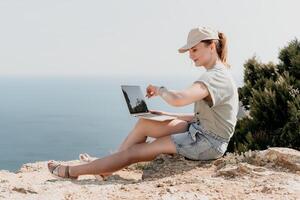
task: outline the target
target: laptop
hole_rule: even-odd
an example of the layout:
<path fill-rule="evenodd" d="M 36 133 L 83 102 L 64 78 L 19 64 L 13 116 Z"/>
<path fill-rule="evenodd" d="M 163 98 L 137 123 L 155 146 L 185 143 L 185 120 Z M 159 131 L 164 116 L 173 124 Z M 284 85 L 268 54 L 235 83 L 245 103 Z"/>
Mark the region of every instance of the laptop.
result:
<path fill-rule="evenodd" d="M 131 116 L 142 118 L 151 119 L 149 120 L 163 121 L 167 120 L 176 119 L 176 118 L 177 117 L 160 114 L 154 114 L 149 111 L 141 89 L 140 86 L 134 85 L 121 85 L 121 88 L 125 98 Z"/>

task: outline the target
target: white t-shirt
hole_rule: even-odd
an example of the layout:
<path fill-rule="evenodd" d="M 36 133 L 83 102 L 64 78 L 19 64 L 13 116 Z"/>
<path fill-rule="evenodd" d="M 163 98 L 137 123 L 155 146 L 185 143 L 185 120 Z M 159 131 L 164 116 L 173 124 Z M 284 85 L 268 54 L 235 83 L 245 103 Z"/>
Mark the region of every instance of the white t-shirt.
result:
<path fill-rule="evenodd" d="M 202 100 L 195 102 L 194 106 L 195 118 L 198 122 L 199 121 L 203 128 L 219 136 L 229 140 L 233 134 L 237 120 L 238 106 L 239 99 L 238 98 L 238 91 L 235 82 L 232 77 L 227 67 L 221 62 L 217 62 L 217 64 L 213 68 L 209 69 L 200 76 L 195 82 L 201 82 L 206 85 L 211 96 L 212 101 L 212 105 L 209 105 L 209 102 Z"/>

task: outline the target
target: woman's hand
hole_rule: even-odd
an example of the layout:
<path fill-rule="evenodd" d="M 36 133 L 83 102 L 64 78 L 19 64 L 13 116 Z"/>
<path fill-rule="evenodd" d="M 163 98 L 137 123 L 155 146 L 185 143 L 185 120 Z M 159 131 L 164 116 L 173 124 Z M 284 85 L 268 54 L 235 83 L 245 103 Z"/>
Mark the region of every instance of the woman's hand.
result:
<path fill-rule="evenodd" d="M 158 95 L 158 91 L 159 87 L 157 86 L 151 85 L 151 84 L 147 87 L 146 91 L 147 95 L 146 93 L 146 97 L 151 98 L 153 96 L 157 96 Z"/>

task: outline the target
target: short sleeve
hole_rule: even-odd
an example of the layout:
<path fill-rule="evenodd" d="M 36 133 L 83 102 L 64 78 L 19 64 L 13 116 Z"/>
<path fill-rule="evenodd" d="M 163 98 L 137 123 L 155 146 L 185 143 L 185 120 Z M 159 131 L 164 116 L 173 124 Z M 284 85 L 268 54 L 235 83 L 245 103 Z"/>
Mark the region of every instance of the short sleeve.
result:
<path fill-rule="evenodd" d="M 213 106 L 212 104 L 212 108 L 213 107 L 219 104 L 221 104 L 220 103 L 222 99 L 220 97 L 218 85 L 219 87 L 219 85 L 213 73 L 204 72 L 196 81 L 193 82 L 195 83 L 200 82 L 204 84 L 207 88 L 211 96 Z"/>

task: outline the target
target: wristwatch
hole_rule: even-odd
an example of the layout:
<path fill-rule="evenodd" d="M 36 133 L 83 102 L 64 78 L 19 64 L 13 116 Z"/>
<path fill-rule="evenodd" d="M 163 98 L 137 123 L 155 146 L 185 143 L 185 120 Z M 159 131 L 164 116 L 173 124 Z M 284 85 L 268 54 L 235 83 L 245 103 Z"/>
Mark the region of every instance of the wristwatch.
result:
<path fill-rule="evenodd" d="M 161 93 L 167 90 L 167 88 L 163 86 L 159 87 L 158 91 L 158 95 L 159 95 L 163 94 Z"/>

